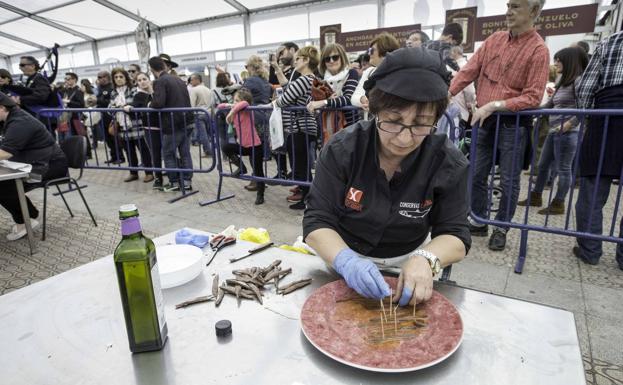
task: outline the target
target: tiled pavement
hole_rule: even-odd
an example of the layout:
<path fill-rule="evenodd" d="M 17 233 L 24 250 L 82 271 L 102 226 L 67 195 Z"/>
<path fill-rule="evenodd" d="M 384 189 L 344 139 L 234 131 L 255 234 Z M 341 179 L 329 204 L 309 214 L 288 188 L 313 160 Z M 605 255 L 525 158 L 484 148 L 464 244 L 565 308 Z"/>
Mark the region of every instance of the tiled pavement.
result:
<path fill-rule="evenodd" d="M 173 195 L 152 191 L 149 185 L 138 182 L 124 183 L 125 171 L 87 170 L 82 182 L 89 185 L 85 193 L 98 222 L 98 227 L 94 227 L 76 194 L 69 194 L 68 199 L 75 212 L 75 218 L 70 218 L 59 198 L 53 197 L 49 206 L 47 238 L 45 242 L 37 241 L 37 254 L 28 257 L 28 243 L 24 240 L 9 243 L 0 236 L 0 295 L 17 289 L 109 254 L 119 240 L 117 210 L 119 205 L 130 202 L 138 203 L 142 223 L 148 235 L 155 236 L 187 226 L 215 232 L 231 224 L 241 227 L 266 227 L 276 243 L 292 243 L 300 233 L 301 213 L 290 211 L 284 198 L 287 194 L 287 187 L 269 187 L 266 193 L 266 204 L 254 206 L 254 194 L 241 189 L 246 182 L 224 179 L 224 194 L 235 192 L 237 197 L 206 207 L 199 207 L 198 202 L 216 197 L 217 178 L 212 174 L 195 175 L 193 186 L 199 193 L 173 204 L 165 203 Z M 598 266 L 589 266 L 581 263 L 571 254 L 572 238 L 531 232 L 528 247 L 528 256 L 523 275 L 514 274 L 513 269 L 519 242 L 518 231 L 510 231 L 506 252 L 490 252 L 486 246 L 487 238 L 474 238 L 473 247 L 468 258 L 453 268 L 452 278 L 460 285 L 563 308 L 574 313 L 585 366 L 587 384 L 623 384 L 623 289 L 623 271 L 619 270 L 614 259 L 614 245 L 605 244 L 603 258 Z M 0 235 L 9 232 L 10 219 L 4 210 L 0 210 Z M 40 208 L 42 195 L 39 189 L 28 194 Z M 531 223 L 543 219 L 537 215 L 530 214 Z M 613 211 L 612 199 L 606 210 Z M 519 209 L 516 218 L 524 213 Z"/>

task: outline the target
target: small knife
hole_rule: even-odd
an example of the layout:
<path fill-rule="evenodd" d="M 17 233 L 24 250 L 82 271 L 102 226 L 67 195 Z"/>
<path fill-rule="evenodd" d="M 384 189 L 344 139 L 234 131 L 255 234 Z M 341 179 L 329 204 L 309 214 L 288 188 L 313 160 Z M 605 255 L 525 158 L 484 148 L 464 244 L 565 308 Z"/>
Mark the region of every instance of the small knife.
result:
<path fill-rule="evenodd" d="M 230 259 L 230 263 L 233 263 L 239 261 L 259 252 L 260 252 L 268 248 L 273 245 L 273 242 L 269 242 L 262 244 L 252 249 L 248 250 L 248 254 L 245 255 L 241 257 Z"/>

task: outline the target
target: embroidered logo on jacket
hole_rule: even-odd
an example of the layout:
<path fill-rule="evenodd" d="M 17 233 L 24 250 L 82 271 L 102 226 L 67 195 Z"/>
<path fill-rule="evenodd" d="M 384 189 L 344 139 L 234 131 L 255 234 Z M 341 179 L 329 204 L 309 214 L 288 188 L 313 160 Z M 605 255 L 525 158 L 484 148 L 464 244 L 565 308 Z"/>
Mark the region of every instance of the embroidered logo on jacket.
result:
<path fill-rule="evenodd" d="M 345 202 L 345 206 L 354 210 L 358 211 L 362 211 L 361 201 L 363 197 L 363 192 L 352 187 L 347 191 Z"/>
<path fill-rule="evenodd" d="M 432 200 L 426 200 L 420 203 L 406 202 L 400 202 L 400 209 L 410 209 L 408 210 L 399 210 L 399 214 L 403 216 L 408 218 L 421 219 L 425 217 L 429 213 L 431 209 L 433 204 Z"/>

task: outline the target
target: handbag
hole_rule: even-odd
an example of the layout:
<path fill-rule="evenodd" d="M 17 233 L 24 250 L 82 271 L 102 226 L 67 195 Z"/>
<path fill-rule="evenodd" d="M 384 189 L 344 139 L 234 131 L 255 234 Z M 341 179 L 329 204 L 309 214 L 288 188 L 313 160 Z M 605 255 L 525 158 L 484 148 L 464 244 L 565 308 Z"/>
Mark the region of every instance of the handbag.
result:
<path fill-rule="evenodd" d="M 271 146 L 271 150 L 276 150 L 284 145 L 284 137 L 282 115 L 282 109 L 276 106 L 273 109 L 273 110 L 269 119 L 269 126 Z"/>
<path fill-rule="evenodd" d="M 322 80 L 314 79 L 312 83 L 311 92 L 311 96 L 313 101 L 325 100 L 331 97 L 334 92 L 330 86 L 326 81 Z"/>
<path fill-rule="evenodd" d="M 118 133 L 118 128 L 119 130 L 118 123 L 113 119 L 110 123 L 107 129 L 107 132 L 112 136 L 116 136 Z"/>

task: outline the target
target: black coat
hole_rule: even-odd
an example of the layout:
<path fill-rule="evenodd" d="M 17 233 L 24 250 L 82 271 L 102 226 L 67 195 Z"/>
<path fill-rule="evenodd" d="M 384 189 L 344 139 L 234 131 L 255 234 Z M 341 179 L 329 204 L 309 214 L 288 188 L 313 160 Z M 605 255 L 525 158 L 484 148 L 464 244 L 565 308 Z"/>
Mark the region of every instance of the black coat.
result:
<path fill-rule="evenodd" d="M 99 87 L 97 97 L 97 105 L 96 103 L 97 108 L 108 108 L 110 103 L 112 91 L 113 91 L 113 87 L 110 83 L 106 85 Z M 106 130 L 112 120 L 112 116 L 107 113 L 102 113 L 102 117 L 104 128 Z"/>
<path fill-rule="evenodd" d="M 623 166 L 623 116 L 613 116 L 609 117 L 607 129 L 604 129 L 605 120 L 605 116 L 594 116 L 589 118 L 588 128 L 587 129 L 581 145 L 579 162 L 580 168 L 580 176 L 585 177 L 597 176 L 601 151 L 605 131 L 606 137 L 602 169 L 600 175 L 616 178 L 620 177 Z M 595 96 L 595 100 L 594 109 L 620 109 L 623 104 L 623 85 L 618 85 L 601 90 Z"/>
<path fill-rule="evenodd" d="M 32 93 L 28 95 L 24 95 L 20 97 L 21 106 L 28 111 L 32 113 L 36 113 L 36 108 L 48 107 L 52 108 L 59 107 L 58 102 L 58 98 L 55 92 L 53 92 L 47 79 L 41 73 L 37 73 L 27 78 L 25 85 L 26 87 L 31 89 Z"/>
<path fill-rule="evenodd" d="M 153 84 L 154 92 L 152 96 L 152 101 L 149 106 L 157 109 L 164 108 L 191 108 L 190 96 L 185 83 L 176 76 L 163 72 Z M 188 114 L 177 112 L 162 112 L 162 122 L 161 127 L 164 134 L 172 134 L 174 129 L 177 131 L 184 130 L 186 126 L 192 123 L 192 114 Z"/>

